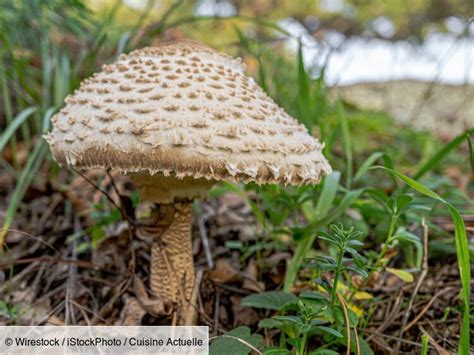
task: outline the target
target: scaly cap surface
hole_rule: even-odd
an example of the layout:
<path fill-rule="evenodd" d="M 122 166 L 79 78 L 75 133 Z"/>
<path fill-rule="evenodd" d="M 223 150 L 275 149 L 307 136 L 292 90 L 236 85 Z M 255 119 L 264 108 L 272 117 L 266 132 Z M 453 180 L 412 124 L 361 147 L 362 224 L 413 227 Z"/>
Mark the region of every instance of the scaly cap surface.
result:
<path fill-rule="evenodd" d="M 109 168 L 125 173 L 147 172 L 151 175 L 161 173 L 165 176 L 190 177 L 236 182 L 279 183 L 295 185 L 319 183 L 321 177 L 332 170 L 321 152 L 322 145 L 307 132 L 306 128 L 285 112 L 250 78 L 244 75 L 244 67 L 239 59 L 233 59 L 197 42 L 181 41 L 134 51 L 127 55 L 121 55 L 115 63 L 103 66 L 102 71 L 85 80 L 75 92 L 65 100 L 66 106 L 53 117 L 53 130 L 47 137 L 55 159 L 76 169 Z"/>

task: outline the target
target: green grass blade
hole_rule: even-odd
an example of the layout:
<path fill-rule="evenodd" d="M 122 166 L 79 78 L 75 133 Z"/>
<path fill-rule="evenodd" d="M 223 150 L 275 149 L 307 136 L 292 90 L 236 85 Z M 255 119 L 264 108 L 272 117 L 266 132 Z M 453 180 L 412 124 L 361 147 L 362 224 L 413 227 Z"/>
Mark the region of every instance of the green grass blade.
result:
<path fill-rule="evenodd" d="M 323 226 L 327 225 L 333 221 L 342 214 L 357 200 L 364 190 L 365 189 L 358 189 L 360 190 L 355 190 L 347 192 L 345 196 L 337 206 L 337 207 L 332 210 L 330 214 L 326 214 L 325 218 L 318 220 L 314 223 L 314 227 Z"/>
<path fill-rule="evenodd" d="M 371 154 L 361 166 L 357 172 L 354 177 L 354 181 L 358 181 L 368 170 L 377 160 L 383 156 L 384 156 L 384 153 L 380 152 L 375 152 Z"/>
<path fill-rule="evenodd" d="M 459 348 L 459 353 L 465 355 L 469 354 L 470 322 L 469 316 L 470 306 L 470 283 L 471 279 L 469 247 L 467 234 L 463 218 L 458 210 L 436 193 L 417 181 L 409 177 L 394 170 L 379 166 L 375 168 L 384 169 L 394 174 L 407 185 L 418 192 L 442 203 L 449 209 L 455 228 L 455 239 L 456 251 L 462 286 L 462 299 L 464 307 L 462 327 L 461 330 L 461 338 Z"/>
<path fill-rule="evenodd" d="M 422 337 L 422 347 L 421 354 L 424 355 L 428 355 L 428 339 L 429 341 L 428 335 L 424 334 Z"/>
<path fill-rule="evenodd" d="M 10 125 L 13 120 L 13 110 L 12 95 L 9 90 L 8 79 L 5 64 L 4 66 L 3 54 L 4 52 L 2 48 L 0 48 L 0 91 L 3 97 L 2 99 L 3 103 L 3 108 L 4 114 L 6 118 L 6 122 Z M 16 137 L 13 137 L 11 144 L 12 149 L 15 153 L 16 150 Z M 14 165 L 17 166 L 18 164 L 18 160 L 16 154 L 14 154 L 13 157 Z"/>
<path fill-rule="evenodd" d="M 5 216 L 0 234 L 0 250 L 3 245 L 4 239 L 7 233 L 7 229 L 10 227 L 19 206 L 29 186 L 35 177 L 37 172 L 41 167 L 48 152 L 48 145 L 42 138 L 41 141 L 37 144 L 32 153 L 31 153 L 16 185 L 7 210 Z"/>
<path fill-rule="evenodd" d="M 337 171 L 325 177 L 323 187 L 315 209 L 314 214 L 310 222 L 313 222 L 321 219 L 325 217 L 331 207 L 337 192 L 341 174 Z"/>
<path fill-rule="evenodd" d="M 345 112 L 340 102 L 338 102 L 337 107 L 337 111 L 339 118 L 341 126 L 342 135 L 344 152 L 346 157 L 346 189 L 350 190 L 352 183 L 353 161 L 352 148 L 351 137 L 349 127 L 349 123 Z"/>
<path fill-rule="evenodd" d="M 469 151 L 470 161 L 471 168 L 471 172 L 474 174 L 474 149 L 472 140 L 468 135 L 467 139 Z"/>
<path fill-rule="evenodd" d="M 10 122 L 5 130 L 0 137 L 0 151 L 2 151 L 8 142 L 18 129 L 31 115 L 37 111 L 37 108 L 31 107 L 26 109 L 21 112 Z"/>
<path fill-rule="evenodd" d="M 340 174 L 339 172 L 335 172 L 325 177 L 320 197 L 317 204 L 313 218 L 321 219 L 326 217 L 335 198 L 339 184 Z M 305 238 L 298 243 L 294 254 L 289 264 L 285 275 L 283 291 L 289 292 L 295 280 L 303 258 L 305 257 L 313 244 L 315 240 L 315 235 L 312 235 Z"/>
<path fill-rule="evenodd" d="M 309 75 L 306 70 L 304 65 L 303 48 L 301 41 L 299 43 L 297 63 L 298 94 L 297 98 L 299 117 L 298 117 L 301 121 L 307 128 L 311 133 L 313 122 L 313 118 L 311 113 L 310 102 L 310 79 Z"/>
<path fill-rule="evenodd" d="M 416 180 L 420 179 L 423 176 L 429 171 L 433 169 L 440 164 L 441 160 L 453 150 L 459 146 L 466 138 L 470 141 L 470 137 L 474 132 L 474 128 L 459 135 L 441 149 L 430 159 L 426 163 L 422 165 L 416 173 L 413 178 Z"/>
<path fill-rule="evenodd" d="M 8 228 L 10 227 L 14 219 L 17 210 L 28 188 L 36 176 L 36 174 L 41 167 L 45 158 L 48 153 L 48 145 L 44 139 L 40 137 L 40 140 L 33 150 L 28 159 L 24 168 L 21 173 L 12 195 L 10 203 L 6 212 L 2 227 L 0 231 L 0 252 L 2 249 L 4 240 L 6 236 Z M 50 125 L 50 120 L 56 108 L 49 108 L 43 117 L 42 128 L 43 133 L 46 133 Z"/>

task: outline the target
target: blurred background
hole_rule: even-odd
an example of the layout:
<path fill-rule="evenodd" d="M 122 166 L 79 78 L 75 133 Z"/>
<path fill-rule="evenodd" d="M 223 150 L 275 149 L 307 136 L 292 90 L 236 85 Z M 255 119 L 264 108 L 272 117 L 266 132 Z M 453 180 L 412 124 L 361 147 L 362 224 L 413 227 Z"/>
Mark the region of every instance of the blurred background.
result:
<path fill-rule="evenodd" d="M 147 281 L 149 242 L 136 238 L 133 254 L 128 245 L 127 225 L 117 208 L 83 178 L 55 164 L 41 135 L 50 130 L 50 118 L 63 106 L 64 98 L 79 87 L 80 82 L 120 55 L 138 48 L 184 38 L 197 40 L 244 60 L 248 72 L 275 101 L 326 144 L 324 153 L 337 173 L 319 186 L 296 188 L 220 185 L 210 193 L 209 200 L 195 203 L 195 265 L 208 268 L 202 280 L 200 324 L 209 324 L 213 336 L 243 325 L 256 329 L 264 313 L 240 306 L 241 298 L 250 293 L 283 289 L 297 293 L 324 287 L 324 272 L 304 259 L 336 254 L 334 247 L 314 237 L 314 226 L 328 231 L 329 223 L 340 223 L 360 231 L 364 257 L 371 268 L 381 261 L 392 269 L 363 284 L 345 273 L 343 293 L 359 321 L 366 352 L 386 353 L 419 351 L 422 334 L 430 333 L 438 346 L 456 352 L 462 327 L 460 318 L 469 306 L 458 301 L 458 294 L 470 284 L 466 273 L 473 265 L 464 265 L 464 275 L 459 274 L 457 259 L 463 253 L 473 256 L 474 207 L 473 148 L 474 108 L 474 0 L 241 0 L 154 1 L 44 0 L 5 0 L 0 2 L 0 152 L 0 243 L 6 252 L 0 256 L 0 324 L 167 324 L 167 318 L 142 309 L 132 317 L 128 311 L 144 295 L 131 287 L 128 266 L 136 252 L 136 276 Z M 124 177 L 109 174 L 88 171 L 87 178 L 129 208 L 138 220 L 149 215 L 146 208 L 139 207 L 137 193 Z M 369 167 L 380 164 L 413 177 L 460 211 L 468 234 L 461 238 L 467 245 L 457 245 L 460 219 L 455 224 L 441 202 L 411 191 L 392 175 Z M 425 224 L 429 227 L 429 272 L 411 311 L 425 314 L 404 333 L 400 333 L 404 312 L 414 288 L 413 279 L 424 268 L 422 247 Z M 411 210 L 394 211 L 394 198 L 409 193 Z M 207 235 L 213 256 L 198 242 Z M 345 351 L 342 343 L 327 341 L 336 351 Z M 345 324 L 332 320 L 331 326 L 342 333 Z M 423 308 L 434 297 L 429 312 Z M 274 332 L 265 338 L 277 341 Z M 464 323 L 464 334 L 470 334 Z"/>

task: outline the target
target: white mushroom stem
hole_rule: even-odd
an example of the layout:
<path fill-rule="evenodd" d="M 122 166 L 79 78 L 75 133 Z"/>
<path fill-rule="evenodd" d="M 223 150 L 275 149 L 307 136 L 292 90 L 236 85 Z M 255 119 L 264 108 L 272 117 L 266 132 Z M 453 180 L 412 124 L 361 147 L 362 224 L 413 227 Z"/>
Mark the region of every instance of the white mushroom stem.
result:
<path fill-rule="evenodd" d="M 191 233 L 192 203 L 188 202 L 183 202 L 167 205 L 167 207 L 174 209 L 171 222 L 166 230 L 159 236 L 158 235 L 152 245 L 151 262 L 151 266 L 150 287 L 154 295 L 158 297 L 176 302 L 180 305 L 179 312 L 180 324 L 192 322 L 186 316 L 189 310 L 194 285 L 195 275 L 192 252 Z"/>

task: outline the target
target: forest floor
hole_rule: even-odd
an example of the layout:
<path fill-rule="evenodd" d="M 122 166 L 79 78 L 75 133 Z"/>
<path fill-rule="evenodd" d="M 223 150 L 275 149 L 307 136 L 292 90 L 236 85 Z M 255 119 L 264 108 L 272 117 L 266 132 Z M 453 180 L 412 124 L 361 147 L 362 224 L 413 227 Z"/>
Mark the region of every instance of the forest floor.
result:
<path fill-rule="evenodd" d="M 0 262 L 0 324 L 105 325 L 147 325 L 170 324 L 170 316 L 164 312 L 162 303 L 151 296 L 148 287 L 151 240 L 138 230 L 132 236 L 126 223 L 113 213 L 103 214 L 97 211 L 103 194 L 80 176 L 71 176 L 65 171 L 60 172 L 52 186 L 45 177 L 50 168 L 46 165 L 42 171 L 44 185 L 33 185 L 28 189 L 23 203 L 6 241 L 7 248 Z M 230 249 L 228 241 L 238 241 L 245 245 L 255 245 L 258 227 L 248 204 L 236 194 L 226 193 L 218 198 L 196 203 L 193 236 L 194 255 L 199 293 L 198 302 L 198 324 L 209 325 L 211 336 L 221 334 L 240 325 L 246 325 L 255 329 L 264 312 L 240 306 L 241 297 L 257 292 L 278 289 L 283 281 L 286 265 L 291 256 L 289 251 L 262 250 L 258 255 Z M 421 334 L 430 334 L 431 340 L 440 353 L 455 352 L 459 341 L 460 315 L 453 317 L 449 311 L 457 307 L 457 296 L 460 290 L 460 281 L 456 262 L 454 257 L 448 260 L 425 260 L 420 282 L 405 283 L 393 275 L 386 273 L 378 275 L 368 286 L 376 299 L 374 311 L 359 330 L 377 353 L 392 353 L 398 348 L 405 353 L 419 353 Z M 142 204 L 134 208 L 131 203 L 133 196 L 130 183 L 126 177 L 111 174 L 101 181 L 100 188 L 108 193 L 111 198 L 119 202 L 117 191 L 122 195 L 122 202 L 141 224 L 146 225 L 151 205 Z M 13 179 L 6 171 L 0 175 L 0 214 L 8 203 L 5 192 L 12 188 Z M 303 269 L 293 291 L 297 293 L 306 289 L 308 284 Z M 439 224 L 448 230 L 453 228 L 448 222 L 440 219 Z M 364 311 L 365 300 L 358 300 L 355 305 Z M 100 173 L 88 172 L 88 178 L 95 180 Z M 272 333 L 267 331 L 267 340 L 271 343 Z M 474 224 L 468 221 L 468 229 L 473 230 Z M 417 296 L 413 298 L 414 290 L 418 285 Z"/>

